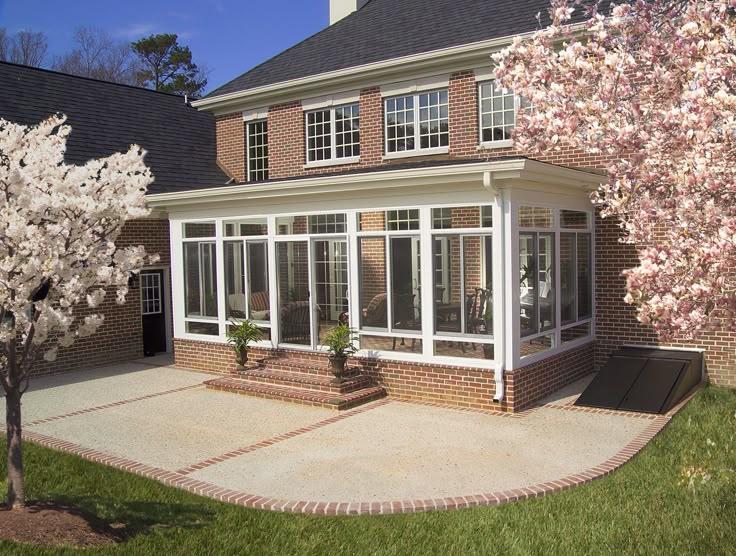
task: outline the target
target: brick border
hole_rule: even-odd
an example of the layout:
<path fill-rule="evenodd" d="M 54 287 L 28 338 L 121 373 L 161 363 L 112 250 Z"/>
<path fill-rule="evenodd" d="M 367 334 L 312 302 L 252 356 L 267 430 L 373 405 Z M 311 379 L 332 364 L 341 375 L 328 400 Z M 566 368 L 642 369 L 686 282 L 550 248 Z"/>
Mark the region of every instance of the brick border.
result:
<path fill-rule="evenodd" d="M 164 484 L 182 489 L 195 494 L 253 509 L 326 515 L 366 515 L 408 513 L 499 505 L 563 491 L 609 475 L 629 461 L 666 427 L 674 415 L 692 399 L 702 387 L 701 384 L 665 415 L 657 415 L 647 427 L 617 453 L 606 461 L 587 470 L 552 481 L 499 492 L 463 496 L 418 500 L 402 500 L 375 502 L 324 502 L 285 500 L 232 490 L 194 479 L 185 475 L 150 466 L 124 458 L 111 455 L 31 431 L 22 433 L 25 439 L 50 448 L 65 451 L 89 460 L 160 481 Z M 332 419 L 340 420 L 349 414 L 341 414 Z M 354 411 L 368 411 L 368 406 Z M 376 404 L 387 403 L 391 400 L 382 400 Z"/>
<path fill-rule="evenodd" d="M 122 400 L 98 406 L 87 408 L 56 416 L 46 418 L 30 422 L 23 423 L 22 427 L 34 426 L 67 418 L 116 407 L 171 394 L 204 387 L 202 383 L 183 387 L 149 394 L 134 398 Z"/>
<path fill-rule="evenodd" d="M 269 439 L 241 448 L 226 453 L 188 466 L 175 472 L 180 475 L 187 475 L 194 472 L 260 449 L 318 429 L 358 414 L 360 414 L 380 406 L 390 403 L 389 399 L 382 399 L 368 404 L 352 410 L 337 414 L 332 417 L 304 427 L 278 435 Z"/>

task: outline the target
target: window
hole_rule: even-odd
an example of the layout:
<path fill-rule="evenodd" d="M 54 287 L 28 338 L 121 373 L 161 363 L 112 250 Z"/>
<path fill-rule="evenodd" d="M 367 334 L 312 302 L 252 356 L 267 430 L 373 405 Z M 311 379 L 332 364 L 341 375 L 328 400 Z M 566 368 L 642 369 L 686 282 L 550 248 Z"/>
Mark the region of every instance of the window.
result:
<path fill-rule="evenodd" d="M 487 143 L 511 141 L 511 134 L 515 124 L 515 115 L 517 107 L 516 98 L 512 90 L 498 87 L 494 80 L 479 85 L 479 90 L 481 141 Z"/>
<path fill-rule="evenodd" d="M 262 181 L 268 179 L 269 166 L 268 139 L 268 129 L 266 120 L 262 120 L 248 123 L 247 126 L 248 131 L 247 136 L 248 143 L 247 147 L 248 151 L 248 181 Z"/>
<path fill-rule="evenodd" d="M 185 296 L 185 307 L 186 317 L 205 318 L 218 318 L 217 301 L 216 270 L 216 253 L 214 241 L 201 242 L 188 242 L 184 244 Z"/>
<path fill-rule="evenodd" d="M 353 158 L 360 156 L 359 119 L 359 107 L 358 103 L 349 105 L 326 109 L 307 112 L 306 117 L 307 151 L 307 163 Z"/>
<path fill-rule="evenodd" d="M 413 95 L 389 98 L 385 100 L 386 128 L 386 153 L 392 153 L 443 148 L 449 146 L 449 119 L 448 96 L 447 90 L 440 90 L 431 92 L 419 93 Z"/>
<path fill-rule="evenodd" d="M 401 230 L 419 230 L 419 209 L 408 209 L 406 210 L 393 210 L 387 211 L 387 218 L 388 230 L 392 231 Z"/>
<path fill-rule="evenodd" d="M 346 216 L 343 212 L 336 214 L 329 214 L 309 215 L 308 219 L 309 225 L 309 233 L 316 234 L 345 233 L 346 231 Z"/>

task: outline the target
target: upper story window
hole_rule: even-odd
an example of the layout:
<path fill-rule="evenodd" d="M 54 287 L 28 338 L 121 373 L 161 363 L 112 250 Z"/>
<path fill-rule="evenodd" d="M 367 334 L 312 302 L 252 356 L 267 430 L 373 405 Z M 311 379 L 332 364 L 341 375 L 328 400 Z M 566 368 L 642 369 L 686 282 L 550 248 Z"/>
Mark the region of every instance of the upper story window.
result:
<path fill-rule="evenodd" d="M 449 118 L 448 93 L 446 89 L 417 93 L 410 95 L 394 97 L 385 100 L 386 154 L 437 149 L 446 149 L 449 144 Z"/>
<path fill-rule="evenodd" d="M 307 163 L 356 158 L 360 156 L 359 109 L 359 103 L 306 112 L 307 159 Z"/>
<path fill-rule="evenodd" d="M 268 127 L 266 119 L 247 123 L 247 151 L 248 181 L 258 181 L 267 180 L 269 171 L 268 134 Z"/>
<path fill-rule="evenodd" d="M 490 143 L 507 142 L 511 141 L 511 134 L 515 124 L 515 117 L 518 106 L 518 100 L 511 89 L 500 88 L 494 80 L 479 84 L 479 89 L 481 142 Z"/>

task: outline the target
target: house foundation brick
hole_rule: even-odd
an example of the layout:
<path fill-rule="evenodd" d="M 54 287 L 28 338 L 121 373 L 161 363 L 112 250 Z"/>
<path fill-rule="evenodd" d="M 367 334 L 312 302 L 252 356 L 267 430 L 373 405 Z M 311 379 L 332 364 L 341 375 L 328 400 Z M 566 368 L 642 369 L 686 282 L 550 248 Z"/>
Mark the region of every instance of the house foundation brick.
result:
<path fill-rule="evenodd" d="M 371 377 L 377 385 L 384 387 L 390 397 L 402 400 L 425 402 L 458 407 L 508 412 L 518 412 L 530 407 L 555 391 L 591 372 L 593 368 L 593 342 L 582 346 L 569 350 L 528 366 L 504 373 L 505 395 L 501 403 L 494 402 L 495 388 L 495 376 L 493 370 L 443 364 L 421 363 L 396 360 L 364 358 L 353 358 L 351 365 L 360 366 L 363 373 Z M 233 347 L 223 343 L 178 339 L 174 340 L 175 364 L 180 367 L 214 373 L 231 374 L 236 372 L 236 362 Z M 254 358 L 279 356 L 313 362 L 316 367 L 327 367 L 327 356 L 321 353 L 254 348 L 250 355 Z"/>

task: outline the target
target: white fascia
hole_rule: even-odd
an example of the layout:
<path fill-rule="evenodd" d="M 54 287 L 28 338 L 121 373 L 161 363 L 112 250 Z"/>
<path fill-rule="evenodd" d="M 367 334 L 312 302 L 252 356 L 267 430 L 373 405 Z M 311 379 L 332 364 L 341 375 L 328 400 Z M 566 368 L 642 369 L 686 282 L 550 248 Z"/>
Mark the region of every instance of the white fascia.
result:
<path fill-rule="evenodd" d="M 480 183 L 491 178 L 495 187 L 502 188 L 519 181 L 542 184 L 588 192 L 594 190 L 605 178 L 596 173 L 557 166 L 533 160 L 519 158 L 505 160 L 397 170 L 389 170 L 283 180 L 259 184 L 243 184 L 196 190 L 147 195 L 146 200 L 150 208 L 166 209 L 170 207 L 195 204 L 199 207 L 212 203 L 239 202 L 265 198 L 286 197 L 324 193 L 340 193 L 388 188 L 407 187 L 474 182 Z"/>
<path fill-rule="evenodd" d="M 291 80 L 193 101 L 191 106 L 219 114 L 225 114 L 254 107 L 277 104 L 303 98 L 331 94 L 337 91 L 381 85 L 393 82 L 432 76 L 440 73 L 458 71 L 490 65 L 489 58 L 492 54 L 510 45 L 516 37 L 523 39 L 531 37 L 535 32 L 529 32 L 516 35 L 512 35 L 380 61 Z M 574 35 L 581 35 L 585 28 L 584 24 L 574 24 L 572 30 Z"/>

